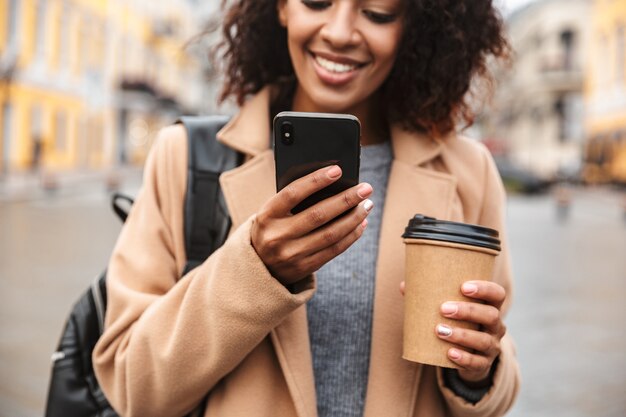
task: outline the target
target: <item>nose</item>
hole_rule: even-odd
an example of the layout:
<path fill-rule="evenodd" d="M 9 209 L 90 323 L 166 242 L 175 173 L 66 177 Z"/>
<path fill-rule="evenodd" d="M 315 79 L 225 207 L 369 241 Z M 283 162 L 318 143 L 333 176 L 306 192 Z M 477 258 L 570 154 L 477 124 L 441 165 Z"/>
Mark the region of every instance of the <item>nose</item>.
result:
<path fill-rule="evenodd" d="M 334 47 L 339 49 L 354 45 L 360 41 L 360 35 L 355 25 L 357 17 L 355 12 L 348 2 L 338 2 L 338 6 L 329 15 L 328 20 L 324 25 L 320 31 L 321 38 Z"/>

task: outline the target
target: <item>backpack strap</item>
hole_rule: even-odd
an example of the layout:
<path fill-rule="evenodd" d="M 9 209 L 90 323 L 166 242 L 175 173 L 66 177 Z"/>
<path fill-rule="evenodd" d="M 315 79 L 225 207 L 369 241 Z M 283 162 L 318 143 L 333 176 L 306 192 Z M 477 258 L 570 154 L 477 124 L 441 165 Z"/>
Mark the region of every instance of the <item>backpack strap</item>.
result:
<path fill-rule="evenodd" d="M 117 215 L 123 224 L 126 220 L 134 203 L 134 199 L 127 195 L 120 193 L 115 192 L 111 198 L 111 202 L 112 208 Z"/>
<path fill-rule="evenodd" d="M 224 172 L 238 166 L 243 160 L 243 155 L 217 141 L 216 134 L 230 119 L 226 116 L 194 116 L 180 118 L 177 123 L 183 124 L 187 132 L 188 144 L 188 177 L 184 210 L 184 223 L 185 245 L 187 260 L 183 275 L 199 265 L 212 253 L 221 246 L 226 239 L 231 223 L 229 214 L 219 182 L 219 176 Z"/>

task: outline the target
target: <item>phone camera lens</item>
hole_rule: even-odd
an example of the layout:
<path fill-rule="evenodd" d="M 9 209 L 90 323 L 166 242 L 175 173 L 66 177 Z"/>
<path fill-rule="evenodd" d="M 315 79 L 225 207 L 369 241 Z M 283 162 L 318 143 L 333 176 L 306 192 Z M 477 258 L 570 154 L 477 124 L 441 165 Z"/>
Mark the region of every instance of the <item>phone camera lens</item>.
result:
<path fill-rule="evenodd" d="M 292 123 L 288 122 L 285 122 L 281 124 L 281 139 L 284 145 L 292 145 L 294 142 L 294 131 Z"/>

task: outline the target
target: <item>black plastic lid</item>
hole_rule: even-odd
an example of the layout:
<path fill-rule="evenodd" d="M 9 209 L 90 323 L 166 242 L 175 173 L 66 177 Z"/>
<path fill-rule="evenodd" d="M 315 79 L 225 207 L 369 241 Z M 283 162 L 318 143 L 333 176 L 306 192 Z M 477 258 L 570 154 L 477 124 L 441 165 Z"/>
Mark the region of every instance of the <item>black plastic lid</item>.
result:
<path fill-rule="evenodd" d="M 488 228 L 476 225 L 440 220 L 418 214 L 411 219 L 402 236 L 403 238 L 433 240 L 457 243 L 487 248 L 498 251 L 501 251 L 499 236 L 499 232 L 493 229 Z"/>

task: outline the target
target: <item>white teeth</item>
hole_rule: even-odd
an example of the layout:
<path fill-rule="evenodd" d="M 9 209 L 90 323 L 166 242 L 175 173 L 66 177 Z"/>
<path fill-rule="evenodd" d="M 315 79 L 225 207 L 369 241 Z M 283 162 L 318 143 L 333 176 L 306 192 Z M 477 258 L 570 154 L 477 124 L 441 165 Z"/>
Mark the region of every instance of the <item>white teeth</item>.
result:
<path fill-rule="evenodd" d="M 337 63 L 326 59 L 319 56 L 315 56 L 315 59 L 318 64 L 325 69 L 331 72 L 338 73 L 345 73 L 356 69 L 356 65 L 352 65 Z"/>

